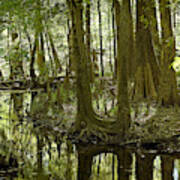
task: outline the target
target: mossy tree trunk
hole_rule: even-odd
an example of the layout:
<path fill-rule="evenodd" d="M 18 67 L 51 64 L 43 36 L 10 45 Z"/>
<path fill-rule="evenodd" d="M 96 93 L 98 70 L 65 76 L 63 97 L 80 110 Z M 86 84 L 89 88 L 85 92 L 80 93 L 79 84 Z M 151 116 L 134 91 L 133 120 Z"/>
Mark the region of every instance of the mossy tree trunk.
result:
<path fill-rule="evenodd" d="M 89 72 L 89 61 L 87 53 L 87 47 L 84 39 L 83 20 L 83 15 L 82 17 L 83 9 L 82 0 L 76 0 L 72 1 L 68 1 L 68 4 L 69 8 L 73 15 L 71 18 L 72 18 L 72 46 L 73 44 L 72 61 L 73 61 L 75 65 L 76 80 L 77 90 L 76 88 L 77 94 L 77 116 L 75 124 L 75 130 L 83 132 L 81 134 L 86 131 L 89 132 L 100 130 L 102 132 L 110 132 L 115 129 L 114 128 L 113 124 L 116 122 L 103 121 L 95 114 L 92 106 L 92 102 L 90 86 L 90 76 L 88 72 Z"/>
<path fill-rule="evenodd" d="M 36 138 L 37 136 L 37 169 L 38 173 L 42 172 L 43 166 L 43 139 L 40 135 L 38 136 L 37 134 Z"/>
<path fill-rule="evenodd" d="M 84 40 L 83 19 L 82 15 L 83 11 L 82 0 L 78 1 L 79 0 L 76 0 L 72 2 L 72 9 L 74 17 L 72 17 L 74 22 L 73 23 L 73 28 L 72 26 L 73 32 L 73 60 L 76 64 L 75 65 L 77 81 L 77 97 L 78 101 L 77 108 L 78 115 L 77 116 L 77 126 L 80 127 L 81 120 L 87 123 L 85 119 L 90 118 L 90 120 L 93 115 L 93 111 L 91 98 L 90 83 L 88 71 L 88 58 L 86 54 L 85 44 Z"/>
<path fill-rule="evenodd" d="M 172 157 L 168 157 L 167 155 L 163 155 L 162 157 L 161 155 L 161 163 L 162 179 L 165 180 L 171 180 L 175 179 L 173 177 L 174 165 L 174 161 Z"/>
<path fill-rule="evenodd" d="M 157 1 L 153 0 L 151 1 L 147 1 L 147 7 L 146 12 L 149 23 L 149 27 L 151 34 L 153 45 L 154 51 L 157 59 L 155 60 L 159 61 L 160 55 L 160 40 L 159 33 L 157 17 L 156 2 Z"/>
<path fill-rule="evenodd" d="M 173 105 L 177 103 L 177 88 L 176 75 L 174 70 L 172 67 L 172 62 L 174 61 L 175 51 L 175 39 L 173 35 L 171 17 L 170 1 L 168 0 L 160 0 L 160 11 L 162 35 L 162 44 L 161 53 L 160 64 L 161 68 L 160 75 L 159 97 L 159 102 L 163 105 Z"/>
<path fill-rule="evenodd" d="M 113 39 L 109 38 L 109 65 L 111 73 L 113 74 L 113 70 L 112 57 L 112 40 Z M 108 11 L 108 31 L 110 37 L 112 33 L 111 24 L 111 6 L 109 6 Z"/>
<path fill-rule="evenodd" d="M 57 50 L 54 43 L 52 36 L 52 35 L 49 31 L 48 33 L 49 41 L 52 52 L 53 62 L 54 60 L 55 68 L 52 70 L 54 71 L 54 75 L 56 76 L 60 73 L 62 72 L 62 66 L 60 62 L 60 60 L 58 56 Z"/>
<path fill-rule="evenodd" d="M 36 76 L 34 67 L 36 52 L 37 39 L 37 35 L 35 35 L 34 45 L 32 49 L 31 48 L 31 52 L 30 67 L 30 76 L 33 81 L 34 81 Z"/>
<path fill-rule="evenodd" d="M 117 48 L 116 35 L 117 31 L 116 33 L 115 20 L 115 0 L 112 0 L 112 6 L 111 10 L 112 14 L 112 23 L 113 37 L 113 49 L 114 63 L 114 79 L 118 78 L 117 77 L 117 56 L 116 58 L 117 54 Z"/>
<path fill-rule="evenodd" d="M 101 74 L 102 78 L 104 75 L 104 68 L 103 53 L 103 42 L 102 27 L 102 23 L 101 8 L 101 0 L 98 0 L 98 4 L 97 5 L 98 9 L 99 21 L 99 32 L 100 46 L 100 60 Z"/>
<path fill-rule="evenodd" d="M 152 71 L 152 76 L 154 84 L 154 85 L 156 92 L 158 91 L 159 79 L 160 66 L 159 66 L 160 48 L 161 48 L 159 36 L 158 25 L 157 18 L 156 5 L 155 0 L 151 0 L 153 1 L 144 1 L 146 2 L 145 7 L 145 11 L 144 11 L 146 18 L 147 16 L 148 24 L 148 31 L 147 46 L 148 44 L 147 51 L 148 51 L 147 54 L 149 54 L 149 61 Z"/>
<path fill-rule="evenodd" d="M 36 43 L 36 54 L 37 52 L 36 58 L 36 62 L 38 66 L 39 72 L 39 77 L 43 79 L 46 78 L 44 79 L 48 78 L 46 77 L 48 73 L 47 74 L 47 69 L 45 61 L 45 56 L 44 45 L 44 41 L 42 32 L 40 33 L 38 33 L 38 37 Z"/>
<path fill-rule="evenodd" d="M 69 75 L 73 72 L 71 71 L 75 71 L 75 67 L 74 63 L 75 64 L 73 60 L 73 27 L 75 26 L 74 23 L 74 17 L 72 3 L 71 1 L 67 0 L 67 4 L 69 9 L 68 16 L 68 34 L 67 36 L 69 56 L 68 59 L 69 57 L 68 68 L 68 75 Z"/>
<path fill-rule="evenodd" d="M 35 26 L 35 33 L 36 51 L 36 60 L 35 60 L 37 64 L 39 72 L 39 79 L 43 79 L 41 80 L 46 81 L 48 76 L 48 70 L 46 64 L 45 48 L 44 37 L 44 33 L 43 16 L 41 11 L 42 9 L 42 2 L 41 0 L 37 0 L 36 4 L 36 8 L 37 8 L 35 12 L 36 13 Z"/>
<path fill-rule="evenodd" d="M 88 66 L 88 72 L 90 77 L 90 81 L 92 84 L 93 80 L 93 74 L 91 55 L 91 1 L 88 1 L 86 4 L 86 42 L 87 50 Z"/>
<path fill-rule="evenodd" d="M 158 72 L 158 66 L 154 52 L 154 51 L 152 43 L 152 39 L 150 31 L 150 25 L 148 17 L 148 11 L 147 11 L 149 7 L 149 0 L 148 2 L 144 0 L 139 0 L 137 3 L 137 16 L 136 37 L 136 64 L 137 64 L 135 76 L 135 82 L 133 98 L 136 100 L 143 100 L 141 99 L 147 98 L 156 99 L 157 97 L 157 89 L 158 83 L 157 81 L 158 77 L 156 76 Z"/>
<path fill-rule="evenodd" d="M 132 168 L 132 156 L 130 152 L 127 150 L 123 149 L 119 151 L 118 154 L 118 180 L 129 180 L 131 174 Z"/>
<path fill-rule="evenodd" d="M 71 54 L 72 50 L 71 49 L 72 47 L 70 43 L 71 32 L 71 28 L 70 21 L 71 14 L 69 12 L 67 19 L 68 17 L 67 22 L 67 29 L 68 27 L 67 37 L 68 51 L 68 55 L 69 53 L 68 57 L 68 61 L 66 61 L 66 76 L 70 76 L 69 75 L 71 71 Z"/>
<path fill-rule="evenodd" d="M 73 171 L 72 162 L 72 158 L 73 148 L 71 142 L 67 141 L 67 150 L 66 148 L 67 162 L 66 175 L 66 179 L 68 180 L 72 180 Z"/>
<path fill-rule="evenodd" d="M 69 8 L 73 15 L 72 18 L 73 55 L 73 60 L 75 63 L 75 69 L 77 81 L 76 80 L 77 86 L 77 117 L 75 125 L 75 129 L 79 131 L 86 127 L 86 128 L 96 130 L 103 130 L 103 132 L 113 132 L 121 134 L 123 137 L 126 133 L 130 126 L 131 119 L 130 118 L 130 113 L 128 97 L 128 65 L 130 56 L 129 52 L 131 51 L 132 29 L 130 10 L 130 2 L 123 0 L 121 7 L 119 1 L 115 0 L 115 5 L 117 33 L 117 60 L 118 64 L 117 68 L 118 72 L 117 76 L 118 86 L 118 97 L 117 95 L 118 103 L 118 117 L 116 122 L 99 121 L 99 117 L 95 114 L 92 106 L 92 102 L 90 86 L 90 77 L 88 71 L 88 64 L 89 62 L 87 53 L 86 44 L 84 39 L 83 20 L 83 15 L 82 17 L 83 9 L 82 0 L 75 0 L 73 1 L 68 1 Z"/>
<path fill-rule="evenodd" d="M 120 130 L 123 136 L 124 136 L 128 129 L 129 129 L 131 120 L 130 117 L 130 113 L 128 97 L 128 75 L 127 71 L 128 67 L 128 63 L 130 56 L 129 54 L 130 50 L 130 39 L 131 41 L 130 35 L 131 31 L 130 26 L 131 28 L 130 22 L 129 7 L 129 3 L 127 0 L 123 0 L 121 6 L 118 0 L 116 0 L 115 3 L 115 14 L 116 18 L 117 34 L 117 72 L 118 90 L 118 94 L 117 98 L 118 102 L 118 122 L 117 122 L 119 130 Z"/>
<path fill-rule="evenodd" d="M 131 6 L 131 2 L 128 0 L 127 3 L 127 16 L 126 14 L 128 21 L 128 23 L 127 21 L 129 28 L 129 48 L 130 50 L 128 54 L 129 55 L 128 60 L 128 66 L 127 70 L 128 74 L 128 82 L 133 80 L 134 76 L 134 72 L 135 62 L 134 58 L 135 52 L 135 40 L 134 35 L 133 20 L 132 10 Z"/>
<path fill-rule="evenodd" d="M 87 180 L 89 179 L 91 175 L 92 163 L 93 157 L 92 155 L 87 153 L 83 153 L 79 152 L 78 155 L 78 180 Z"/>
<path fill-rule="evenodd" d="M 140 154 L 136 154 L 136 179 L 139 180 L 144 180 L 144 179 L 148 180 L 152 180 L 153 178 L 153 162 L 155 157 L 153 156 L 155 155 L 142 154 L 138 155 Z"/>

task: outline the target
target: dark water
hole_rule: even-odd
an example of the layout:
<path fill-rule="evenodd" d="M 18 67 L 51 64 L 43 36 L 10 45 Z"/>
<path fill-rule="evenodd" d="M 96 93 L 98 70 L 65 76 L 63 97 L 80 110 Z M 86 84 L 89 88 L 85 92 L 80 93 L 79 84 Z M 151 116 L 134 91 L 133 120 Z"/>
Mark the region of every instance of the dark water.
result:
<path fill-rule="evenodd" d="M 64 92 L 60 91 L 45 93 L 41 91 L 37 92 L 28 92 L 24 93 L 19 91 L 15 92 L 0 92 L 0 179 L 33 179 L 72 180 L 97 180 L 136 180 L 180 180 L 180 154 L 175 153 L 167 154 L 158 154 L 154 151 L 150 149 L 147 151 L 140 149 L 136 149 L 132 148 L 100 145 L 94 144 L 94 145 L 78 143 L 74 144 L 67 137 L 66 131 L 73 121 L 75 113 L 75 106 L 73 94 L 69 94 L 69 99 L 65 98 Z"/>

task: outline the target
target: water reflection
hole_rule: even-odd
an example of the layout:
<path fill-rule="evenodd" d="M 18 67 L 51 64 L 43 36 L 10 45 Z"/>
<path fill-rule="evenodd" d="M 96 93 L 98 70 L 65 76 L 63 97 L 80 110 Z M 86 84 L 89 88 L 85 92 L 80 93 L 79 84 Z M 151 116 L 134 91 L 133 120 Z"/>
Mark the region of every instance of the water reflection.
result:
<path fill-rule="evenodd" d="M 155 156 L 156 155 L 148 154 L 149 153 L 140 154 L 136 153 L 136 179 L 139 180 L 145 180 L 143 179 L 152 180 L 153 178 L 153 163 Z"/>
<path fill-rule="evenodd" d="M 84 148 L 85 145 L 77 145 L 79 165 L 78 166 L 78 180 L 93 179 L 93 180 L 98 179 L 109 180 L 107 179 L 128 180 L 172 180 L 179 180 L 179 173 L 180 169 L 179 165 L 180 161 L 175 158 L 179 158 L 179 155 L 167 155 L 154 154 L 146 152 L 139 153 L 138 151 L 127 149 L 129 148 L 115 147 L 109 147 L 103 146 L 105 147 L 94 146 L 90 145 Z M 95 162 L 91 159 L 96 158 Z M 98 160 L 101 156 L 101 161 Z M 116 158 L 116 161 L 113 159 Z"/>
<path fill-rule="evenodd" d="M 170 155 L 166 154 L 156 154 L 155 151 L 145 151 L 141 149 L 134 149 L 134 148 L 98 145 L 82 144 L 71 144 L 71 142 L 68 138 L 65 130 L 71 122 L 67 121 L 75 114 L 68 105 L 68 100 L 62 99 L 59 91 L 51 91 L 48 95 L 44 92 L 12 93 L 6 93 L 0 94 L 0 115 L 1 119 L 0 124 L 0 177 L 12 179 L 18 178 L 21 179 L 31 179 L 84 180 L 138 180 L 180 180 L 180 154 L 174 154 Z M 57 97 L 66 103 L 62 104 L 57 101 Z M 65 113 L 63 109 L 71 109 Z"/>

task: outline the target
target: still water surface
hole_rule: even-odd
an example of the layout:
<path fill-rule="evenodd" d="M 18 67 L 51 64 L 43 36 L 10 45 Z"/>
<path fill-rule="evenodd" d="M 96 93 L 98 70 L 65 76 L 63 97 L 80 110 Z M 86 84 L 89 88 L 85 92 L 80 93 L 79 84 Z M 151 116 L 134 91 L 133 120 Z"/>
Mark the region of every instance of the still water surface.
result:
<path fill-rule="evenodd" d="M 70 125 L 75 114 L 75 104 L 68 105 L 68 99 L 60 99 L 63 101 L 63 105 L 57 101 L 59 95 L 55 92 L 50 94 L 46 94 L 42 92 L 31 92 L 26 93 L 18 92 L 14 93 L 6 92 L 0 92 L 0 175 L 0 179 L 33 179 L 72 180 L 130 180 L 180 180 L 180 154 L 158 154 L 154 151 L 151 150 L 145 151 L 141 149 L 133 149 L 125 147 L 107 146 L 103 145 L 78 143 L 74 144 L 66 137 L 66 130 Z"/>

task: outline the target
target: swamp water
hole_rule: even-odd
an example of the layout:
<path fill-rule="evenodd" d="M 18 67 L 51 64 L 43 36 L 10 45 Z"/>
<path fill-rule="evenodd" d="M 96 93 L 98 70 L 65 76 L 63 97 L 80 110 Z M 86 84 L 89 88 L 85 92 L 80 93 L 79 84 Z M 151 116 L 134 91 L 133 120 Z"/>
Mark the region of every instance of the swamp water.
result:
<path fill-rule="evenodd" d="M 54 93 L 48 95 L 42 92 L 21 92 L 0 92 L 0 180 L 7 179 L 19 179 L 44 180 L 49 179 L 56 180 L 102 180 L 180 180 L 180 154 L 172 152 L 168 154 L 164 153 L 159 154 L 154 150 L 150 149 L 146 150 L 135 148 L 123 147 L 111 145 L 106 146 L 104 145 L 90 144 L 86 143 L 86 144 L 70 141 L 67 137 L 67 133 L 66 129 L 71 125 L 75 110 L 75 105 L 69 106 L 65 100 L 63 105 L 57 102 L 58 94 Z"/>

